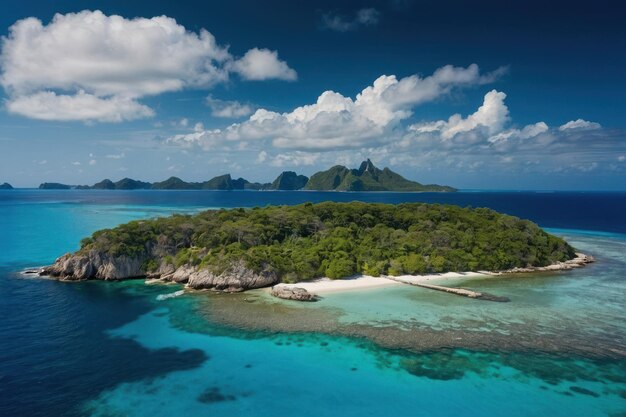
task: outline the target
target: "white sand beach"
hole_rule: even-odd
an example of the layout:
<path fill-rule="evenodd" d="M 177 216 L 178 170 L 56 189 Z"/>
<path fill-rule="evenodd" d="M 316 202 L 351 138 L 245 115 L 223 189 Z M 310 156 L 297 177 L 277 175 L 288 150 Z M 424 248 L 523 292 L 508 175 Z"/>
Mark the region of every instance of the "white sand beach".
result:
<path fill-rule="evenodd" d="M 309 292 L 317 294 L 336 292 L 388 286 L 401 285 L 400 283 L 381 277 L 361 276 L 357 276 L 346 279 L 337 279 L 333 280 L 328 278 L 323 278 L 312 281 L 304 282 L 300 282 L 293 284 L 281 283 L 276 286 L 295 287 L 304 288 Z"/>
<path fill-rule="evenodd" d="M 595 261 L 593 257 L 581 253 L 577 253 L 575 258 L 564 262 L 559 262 L 543 267 L 514 268 L 507 270 L 495 272 L 486 271 L 472 272 L 451 272 L 436 274 L 415 275 L 385 276 L 375 277 L 363 275 L 358 275 L 350 278 L 333 280 L 328 278 L 323 278 L 313 281 L 291 284 L 281 283 L 276 286 L 296 287 L 303 288 L 309 292 L 315 294 L 320 294 L 380 287 L 408 284 L 438 284 L 448 280 L 457 280 L 463 278 L 470 278 L 507 275 L 521 273 L 544 272 L 561 271 L 579 268 Z"/>
<path fill-rule="evenodd" d="M 466 272 L 462 273 L 452 272 L 447 273 L 420 275 L 406 275 L 391 277 L 382 276 L 376 277 L 361 275 L 345 279 L 336 279 L 322 278 L 317 280 L 292 284 L 281 283 L 276 286 L 295 287 L 303 288 L 310 292 L 316 294 L 320 294 L 373 288 L 403 285 L 403 283 L 425 283 L 430 281 L 437 282 L 444 280 L 475 277 L 489 275 L 475 272 Z"/>

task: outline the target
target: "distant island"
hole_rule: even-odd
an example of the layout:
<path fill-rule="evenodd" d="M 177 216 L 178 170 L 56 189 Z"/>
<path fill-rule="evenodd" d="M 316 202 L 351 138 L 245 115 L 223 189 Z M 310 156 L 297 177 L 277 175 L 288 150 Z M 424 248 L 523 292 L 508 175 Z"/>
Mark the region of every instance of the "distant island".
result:
<path fill-rule="evenodd" d="M 573 248 L 563 240 L 547 233 L 534 223 L 484 208 L 472 209 L 449 205 L 411 203 L 395 205 L 356 202 L 348 203 L 325 202 L 317 204 L 308 203 L 295 206 L 269 206 L 264 208 L 210 210 L 194 215 L 179 215 L 149 220 L 135 221 L 110 229 L 101 230 L 82 240 L 80 249 L 76 253 L 63 255 L 52 265 L 44 268 L 38 273 L 66 280 L 100 279 L 113 280 L 147 277 L 184 283 L 193 288 L 208 288 L 221 291 L 237 291 L 268 286 L 283 282 L 290 283 L 324 277 L 338 279 L 360 274 L 372 276 L 435 273 L 451 271 L 490 271 L 542 267 L 572 260 L 576 255 Z"/>
<path fill-rule="evenodd" d="M 15 188 L 10 184 L 5 182 L 5 183 L 0 184 L 0 190 L 11 190 Z"/>
<path fill-rule="evenodd" d="M 73 186 L 60 183 L 49 183 L 47 182 L 45 183 L 40 184 L 39 189 L 52 190 L 59 190 L 77 188 L 84 188 L 80 186 Z M 89 187 L 83 187 L 86 188 L 91 188 Z"/>
<path fill-rule="evenodd" d="M 386 191 L 409 192 L 451 192 L 458 191 L 453 187 L 437 185 L 424 185 L 418 182 L 408 180 L 388 168 L 378 169 L 369 159 L 362 162 L 358 169 L 350 169 L 344 166 L 338 165 L 327 170 L 316 173 L 310 178 L 291 171 L 284 171 L 271 183 L 265 183 L 251 182 L 243 178 L 233 179 L 230 174 L 224 174 L 203 182 L 187 182 L 177 177 L 171 177 L 164 181 L 152 183 L 126 178 L 116 182 L 106 179 L 91 186 L 83 185 L 75 186 L 57 183 L 42 183 L 38 189 L 86 189 L 109 190 L 138 190 L 143 189 L 166 190 L 273 190 L 346 191 Z"/>
<path fill-rule="evenodd" d="M 388 168 L 378 169 L 369 159 L 361 163 L 359 169 L 349 169 L 340 165 L 335 166 L 326 171 L 322 171 L 312 175 L 303 188 L 307 190 L 326 190 L 349 191 L 411 191 L 452 192 L 457 190 L 449 186 L 431 185 L 426 185 L 413 181 L 408 180 Z"/>

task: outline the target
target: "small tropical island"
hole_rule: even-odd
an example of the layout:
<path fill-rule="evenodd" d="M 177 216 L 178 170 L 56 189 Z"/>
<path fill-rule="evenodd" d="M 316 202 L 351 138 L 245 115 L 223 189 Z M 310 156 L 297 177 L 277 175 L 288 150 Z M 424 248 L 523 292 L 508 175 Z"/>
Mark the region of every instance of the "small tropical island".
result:
<path fill-rule="evenodd" d="M 234 179 L 230 174 L 223 174 L 203 182 L 187 182 L 177 177 L 171 177 L 166 180 L 153 183 L 136 180 L 129 178 L 124 178 L 116 182 L 106 179 L 91 186 L 85 185 L 70 185 L 59 183 L 41 183 L 38 189 L 83 189 L 106 190 L 143 190 L 147 189 L 160 190 L 270 190 L 293 191 L 301 190 L 316 191 L 384 191 L 407 192 L 453 192 L 458 190 L 452 187 L 433 184 L 422 184 L 418 182 L 409 180 L 388 168 L 379 169 L 369 159 L 363 161 L 358 169 L 350 169 L 339 164 L 325 171 L 317 172 L 309 178 L 291 171 L 284 171 L 271 183 L 251 182 L 243 178 Z"/>
<path fill-rule="evenodd" d="M 119 280 L 135 278 L 149 278 L 185 283 L 189 288 L 234 292 L 286 283 L 309 281 L 323 277 L 334 280 L 360 275 L 392 277 L 435 273 L 475 271 L 524 271 L 566 269 L 584 264 L 589 260 L 580 255 L 565 241 L 548 233 L 532 222 L 484 208 L 463 208 L 451 205 L 409 203 L 396 205 L 358 202 L 344 203 L 325 202 L 317 204 L 307 203 L 295 206 L 270 206 L 262 208 L 209 210 L 195 215 L 177 215 L 149 220 L 133 221 L 114 228 L 101 230 L 82 240 L 80 249 L 76 253 L 63 255 L 52 265 L 43 268 L 37 273 L 63 280 Z"/>
<path fill-rule="evenodd" d="M 10 184 L 6 182 L 0 184 L 0 190 L 11 190 L 15 188 Z"/>

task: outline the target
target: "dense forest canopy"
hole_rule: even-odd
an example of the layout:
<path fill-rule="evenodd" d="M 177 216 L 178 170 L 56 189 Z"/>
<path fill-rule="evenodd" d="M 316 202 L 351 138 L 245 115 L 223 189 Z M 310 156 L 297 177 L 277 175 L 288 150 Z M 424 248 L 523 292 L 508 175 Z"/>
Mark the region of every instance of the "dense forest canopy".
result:
<path fill-rule="evenodd" d="M 395 205 L 356 202 L 346 203 L 325 202 L 318 204 L 307 203 L 295 206 L 272 206 L 250 209 L 210 210 L 194 215 L 178 215 L 150 220 L 130 222 L 112 229 L 100 230 L 82 241 L 80 252 L 96 250 L 115 256 L 143 257 L 146 273 L 153 271 L 163 264 L 192 265 L 220 272 L 236 262 L 242 261 L 255 271 L 273 269 L 283 281 L 292 282 L 320 277 L 341 278 L 360 273 L 376 276 L 454 271 L 499 270 L 516 267 L 541 266 L 573 258 L 575 250 L 563 240 L 547 233 L 530 221 L 498 213 L 486 208 L 462 208 L 457 206 L 415 203 Z"/>

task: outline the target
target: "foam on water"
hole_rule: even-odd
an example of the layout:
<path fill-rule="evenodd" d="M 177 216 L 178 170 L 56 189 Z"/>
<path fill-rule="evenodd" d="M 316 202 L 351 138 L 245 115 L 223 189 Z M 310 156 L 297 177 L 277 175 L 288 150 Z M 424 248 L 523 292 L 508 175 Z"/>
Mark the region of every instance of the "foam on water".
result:
<path fill-rule="evenodd" d="M 184 290 L 180 290 L 178 291 L 166 294 L 161 294 L 157 295 L 156 300 L 159 301 L 168 300 L 166 299 L 177 297 L 183 295 L 184 295 L 185 291 Z"/>

